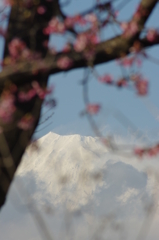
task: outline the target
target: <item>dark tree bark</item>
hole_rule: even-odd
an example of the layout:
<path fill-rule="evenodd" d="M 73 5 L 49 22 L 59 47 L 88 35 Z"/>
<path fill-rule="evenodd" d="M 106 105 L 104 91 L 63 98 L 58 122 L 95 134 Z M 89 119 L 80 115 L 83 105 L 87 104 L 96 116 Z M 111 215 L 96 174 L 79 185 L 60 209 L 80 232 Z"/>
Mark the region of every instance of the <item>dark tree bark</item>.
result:
<path fill-rule="evenodd" d="M 38 123 L 40 116 L 41 106 L 43 101 L 37 96 L 35 98 L 27 103 L 16 103 L 16 111 L 14 115 L 14 119 L 11 123 L 5 124 L 0 121 L 0 125 L 3 130 L 0 135 L 0 207 L 4 204 L 8 190 L 14 176 L 14 174 L 20 162 L 22 156 L 31 139 L 33 133 Z M 26 8 L 21 5 L 21 1 L 13 6 L 11 11 L 8 28 L 5 46 L 4 55 L 5 59 L 8 55 L 8 45 L 13 38 L 18 38 L 24 41 L 29 49 L 34 52 L 39 53 L 43 59 L 47 53 L 47 49 L 44 45 L 44 41 L 48 40 L 49 36 L 43 34 L 43 28 L 47 26 L 49 20 L 54 16 L 60 14 L 59 9 L 58 0 L 50 2 L 45 1 L 41 0 L 38 5 L 33 6 Z M 21 90 L 29 89 L 31 82 L 36 79 L 42 87 L 46 86 L 48 78 L 48 73 L 39 73 L 35 76 L 27 76 L 23 75 L 17 86 Z M 35 120 L 34 128 L 25 131 L 17 127 L 17 122 L 27 113 L 31 113 Z M 1 88 L 1 93 L 2 93 L 7 83 L 16 81 L 16 76 L 11 76 L 6 78 L 5 79 L 4 84 Z M 46 14 L 40 15 L 37 12 L 37 8 L 39 5 L 43 5 L 47 8 Z"/>

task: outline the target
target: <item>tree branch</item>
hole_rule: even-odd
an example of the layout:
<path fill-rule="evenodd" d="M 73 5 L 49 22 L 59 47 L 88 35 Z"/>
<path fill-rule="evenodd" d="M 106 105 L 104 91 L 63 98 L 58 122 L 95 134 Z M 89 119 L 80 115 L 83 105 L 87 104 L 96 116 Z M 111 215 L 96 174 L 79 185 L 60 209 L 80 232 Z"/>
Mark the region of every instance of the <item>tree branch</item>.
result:
<path fill-rule="evenodd" d="M 26 61 L 18 63 L 12 66 L 6 66 L 0 74 L 0 87 L 4 87 L 3 86 L 7 79 L 17 84 L 21 84 L 23 78 L 23 82 L 31 82 L 33 79 L 28 77 L 33 76 L 33 72 L 45 72 L 49 74 L 54 74 L 56 73 L 84 67 L 87 67 L 89 64 L 85 57 L 82 53 L 78 53 L 73 51 L 66 54 L 60 53 L 55 56 L 51 54 L 48 54 L 47 57 L 42 60 L 32 61 Z M 125 55 L 131 54 L 130 48 L 134 45 L 127 39 L 125 39 L 121 36 L 119 36 L 114 38 L 98 44 L 96 46 L 96 53 L 94 57 L 93 64 L 94 65 L 105 63 L 120 58 Z M 69 68 L 64 70 L 57 66 L 57 60 L 65 56 L 69 57 L 73 61 L 73 65 Z M 141 50 L 146 48 L 155 46 L 159 44 L 159 39 L 154 42 L 150 42 L 145 38 L 137 41 L 141 44 Z M 33 77 L 36 78 L 36 75 Z"/>
<path fill-rule="evenodd" d="M 147 20 L 158 1 L 156 0 L 142 0 L 139 6 L 143 14 L 138 20 L 135 13 L 131 21 L 136 21 L 138 25 L 138 32 L 134 35 L 130 37 L 125 37 L 121 35 L 95 45 L 95 53 L 94 58 L 91 64 L 95 65 L 108 62 L 119 58 L 123 56 L 131 53 L 131 48 L 136 40 L 141 43 L 141 49 L 154 46 L 159 43 L 159 39 L 153 42 L 149 42 L 145 39 L 140 39 L 139 36 Z M 66 56 L 73 61 L 73 65 L 64 71 L 70 71 L 72 69 L 87 67 L 89 64 L 84 55 L 84 52 L 79 52 L 72 51 L 67 53 L 59 53 L 56 55 L 48 54 L 43 60 L 31 61 L 26 61 L 18 63 L 14 65 L 5 67 L 0 74 L 0 87 L 2 87 L 5 82 L 7 77 L 11 81 L 21 85 L 21 78 L 25 82 L 32 81 L 33 73 L 38 71 L 41 72 L 45 72 L 49 74 L 54 74 L 65 70 L 61 69 L 57 66 L 57 60 L 62 57 Z"/>

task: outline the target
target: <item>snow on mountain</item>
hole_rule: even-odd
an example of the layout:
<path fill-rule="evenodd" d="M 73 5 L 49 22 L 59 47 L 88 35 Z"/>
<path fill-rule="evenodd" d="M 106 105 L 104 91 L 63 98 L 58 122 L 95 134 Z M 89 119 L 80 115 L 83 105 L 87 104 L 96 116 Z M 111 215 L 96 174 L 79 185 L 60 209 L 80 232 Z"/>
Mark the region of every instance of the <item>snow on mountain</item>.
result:
<path fill-rule="evenodd" d="M 70 200 L 70 208 L 77 208 L 81 205 L 86 204 L 88 200 L 94 192 L 97 185 L 102 184 L 102 182 L 98 183 L 89 178 L 94 175 L 101 172 L 105 163 L 100 158 L 102 154 L 108 152 L 104 147 L 102 152 L 102 147 L 96 138 L 88 137 L 84 137 L 77 135 L 64 136 L 60 136 L 56 134 L 50 132 L 49 134 L 43 137 L 39 141 L 39 152 L 32 152 L 28 151 L 24 158 L 20 168 L 17 173 L 18 178 L 22 178 L 26 175 L 27 181 L 24 182 L 26 186 L 35 198 L 39 197 L 39 201 L 43 201 L 50 202 L 50 199 L 52 199 L 52 204 L 55 205 L 62 202 Z M 43 194 L 40 195 L 39 192 L 42 192 L 45 191 L 45 195 Z"/>
<path fill-rule="evenodd" d="M 70 220 L 65 218 L 67 214 L 81 214 L 78 220 L 73 217 L 73 221 L 70 223 L 74 232 L 71 239 L 78 239 L 82 237 L 82 239 L 92 239 L 90 232 L 95 234 L 97 228 L 102 219 L 106 219 L 113 215 L 116 220 L 124 221 L 138 219 L 139 223 L 143 219 L 146 213 L 145 208 L 151 201 L 150 192 L 148 191 L 149 179 L 147 173 L 140 171 L 133 166 L 122 161 L 116 157 L 115 160 L 111 160 L 110 155 L 105 147 L 101 145 L 98 138 L 88 137 L 77 135 L 61 136 L 51 132 L 38 140 L 39 150 L 35 151 L 28 149 L 18 170 L 9 194 L 7 203 L 0 214 L 0 232 L 3 228 L 2 240 L 14 240 L 21 236 L 22 229 L 27 233 L 26 229 L 32 229 L 34 225 L 29 225 L 29 219 L 26 205 L 29 201 L 33 202 L 46 218 L 46 210 L 54 212 L 51 220 L 46 220 L 54 235 L 55 239 L 62 239 L 58 234 L 66 232 L 60 226 Z M 24 240 L 29 238 L 40 239 L 33 229 L 25 235 Z M 8 232 L 6 226 L 12 227 L 14 225 L 15 236 Z M 105 234 L 105 228 L 101 234 Z M 21 226 L 20 230 L 17 225 Z"/>

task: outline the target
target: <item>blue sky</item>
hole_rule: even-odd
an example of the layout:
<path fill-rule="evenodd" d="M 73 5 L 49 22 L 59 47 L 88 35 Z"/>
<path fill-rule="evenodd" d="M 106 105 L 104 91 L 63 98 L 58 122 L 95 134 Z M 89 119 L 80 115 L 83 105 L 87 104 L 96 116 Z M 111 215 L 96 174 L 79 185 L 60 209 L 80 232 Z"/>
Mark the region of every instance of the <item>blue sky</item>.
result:
<path fill-rule="evenodd" d="M 89 90 L 90 100 L 95 103 L 99 103 L 103 106 L 96 120 L 100 130 L 106 128 L 111 133 L 119 133 L 124 134 L 132 127 L 128 124 L 124 127 L 119 123 L 117 119 L 111 116 L 110 111 L 114 111 L 118 110 L 129 119 L 132 124 L 135 125 L 136 130 L 139 129 L 147 133 L 148 132 L 152 138 L 157 136 L 158 126 L 158 122 L 156 119 L 159 110 L 155 111 L 155 117 L 150 114 L 152 110 L 152 105 L 149 112 L 147 105 L 147 101 L 154 104 L 157 109 L 159 108 L 158 95 L 159 84 L 158 77 L 159 70 L 157 65 L 148 60 L 143 63 L 141 71 L 145 77 L 149 80 L 150 84 L 148 97 L 138 97 L 134 90 L 122 89 L 118 89 L 114 87 L 104 85 L 100 83 L 92 76 L 89 86 Z M 77 133 L 83 135 L 94 135 L 87 121 L 86 117 L 80 117 L 79 114 L 84 109 L 84 105 L 82 95 L 82 87 L 79 81 L 82 79 L 84 70 L 83 69 L 73 70 L 67 73 L 61 73 L 50 76 L 48 84 L 56 86 L 53 95 L 57 101 L 57 107 L 45 114 L 47 110 L 44 106 L 41 122 L 54 111 L 53 116 L 43 124 L 38 127 L 34 137 L 38 138 L 44 135 L 50 131 L 53 131 L 60 134 L 70 134 Z M 72 0 L 68 6 L 62 10 L 69 15 L 73 15 L 87 9 L 93 5 L 96 2 L 92 0 L 83 1 L 85 0 Z M 103 64 L 96 67 L 97 71 L 102 75 L 107 73 L 111 74 L 116 78 L 122 76 L 120 67 L 114 62 Z M 136 0 L 134 1 L 126 1 L 128 2 L 119 14 L 119 19 L 124 21 L 129 19 L 140 1 Z M 157 27 L 158 20 L 158 16 L 157 12 L 159 7 L 158 5 L 147 24 L 150 27 Z M 65 40 L 59 37 L 50 37 L 50 45 L 55 45 L 59 48 Z M 157 58 L 159 51 L 158 47 L 154 47 L 148 51 L 151 55 Z M 105 31 L 106 39 L 113 35 L 112 29 L 109 26 Z M 116 0 L 116 7 L 123 1 Z M 3 45 L 1 40 L 0 44 L 2 52 Z"/>

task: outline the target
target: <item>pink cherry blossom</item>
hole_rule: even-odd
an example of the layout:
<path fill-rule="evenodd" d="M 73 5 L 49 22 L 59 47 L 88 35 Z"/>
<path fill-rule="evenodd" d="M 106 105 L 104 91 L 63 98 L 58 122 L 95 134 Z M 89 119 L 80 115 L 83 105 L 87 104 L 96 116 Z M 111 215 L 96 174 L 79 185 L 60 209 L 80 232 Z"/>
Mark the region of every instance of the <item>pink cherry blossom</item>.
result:
<path fill-rule="evenodd" d="M 144 153 L 145 153 L 144 149 L 140 148 L 136 148 L 134 151 L 135 155 L 137 155 L 139 157 L 143 157 Z"/>
<path fill-rule="evenodd" d="M 74 46 L 75 51 L 79 52 L 83 51 L 86 47 L 88 42 L 87 35 L 85 34 L 79 34 L 76 39 Z"/>
<path fill-rule="evenodd" d="M 37 81 L 33 81 L 32 84 L 33 90 L 31 91 L 30 89 L 30 96 L 31 94 L 30 98 L 32 96 L 36 96 L 34 94 L 36 93 L 39 97 L 40 99 L 44 99 L 46 95 L 50 94 L 53 90 L 53 87 L 48 88 L 50 89 L 45 89 L 41 88 L 38 82 Z"/>
<path fill-rule="evenodd" d="M 127 22 L 122 22 L 120 25 L 121 29 L 124 31 L 126 31 L 128 28 L 129 23 Z"/>
<path fill-rule="evenodd" d="M 58 18 L 57 17 L 53 17 L 55 18 L 52 18 L 47 27 L 43 29 L 44 34 L 48 35 L 52 33 L 58 33 L 63 34 L 65 31 L 65 27 L 64 23 L 60 22 Z"/>
<path fill-rule="evenodd" d="M 16 109 L 15 105 L 14 104 L 15 100 L 15 96 L 8 91 L 4 91 L 1 96 L 0 103 L 0 120 L 1 120 L 5 123 L 11 122 L 13 118 L 13 115 Z"/>
<path fill-rule="evenodd" d="M 147 10 L 143 7 L 142 6 L 140 3 L 137 7 L 136 11 L 134 15 L 134 19 L 138 21 L 138 19 L 139 21 L 142 16 L 146 16 L 150 13 L 147 12 L 149 11 Z"/>
<path fill-rule="evenodd" d="M 141 57 L 140 59 L 138 55 L 135 56 L 130 57 L 126 57 L 122 58 L 119 62 L 118 60 L 119 64 L 120 64 L 125 67 L 130 67 L 134 64 L 136 64 L 139 68 L 141 66 L 142 62 Z"/>
<path fill-rule="evenodd" d="M 127 86 L 127 81 L 123 78 L 119 79 L 116 83 L 116 84 L 118 87 L 122 87 Z"/>
<path fill-rule="evenodd" d="M 83 26 L 87 24 L 87 22 L 85 18 L 83 16 L 79 15 L 74 15 L 76 16 L 67 17 L 64 22 L 66 28 L 71 28 L 75 26 L 77 24 Z"/>
<path fill-rule="evenodd" d="M 14 38 L 8 45 L 10 56 L 11 54 L 11 57 L 15 58 L 19 57 L 22 53 L 22 51 L 26 48 L 26 44 L 18 38 Z"/>
<path fill-rule="evenodd" d="M 74 18 L 75 23 L 81 25 L 82 26 L 86 25 L 87 22 L 85 18 L 84 17 L 80 15 L 76 15 Z"/>
<path fill-rule="evenodd" d="M 98 80 L 103 83 L 109 84 L 113 84 L 113 79 L 111 75 L 107 74 L 106 75 L 99 77 Z"/>
<path fill-rule="evenodd" d="M 39 97 L 39 98 L 44 99 L 45 95 L 45 91 L 42 89 L 37 81 L 33 81 L 35 82 L 32 82 L 32 85 L 35 92 Z"/>
<path fill-rule="evenodd" d="M 148 91 L 148 81 L 143 79 L 138 79 L 140 80 L 136 81 L 135 88 L 136 86 L 137 93 L 138 95 L 143 96 L 147 95 Z"/>
<path fill-rule="evenodd" d="M 21 119 L 17 124 L 18 127 L 24 130 L 28 130 L 32 128 L 33 128 L 34 123 L 35 121 L 33 116 L 29 114 L 26 114 L 26 115 L 21 118 Z"/>
<path fill-rule="evenodd" d="M 137 23 L 134 21 L 133 21 L 129 23 L 129 29 L 126 29 L 128 30 L 124 33 L 129 36 L 130 34 L 130 36 L 135 35 L 138 31 L 139 29 Z"/>
<path fill-rule="evenodd" d="M 86 21 L 87 21 L 91 23 L 96 24 L 98 21 L 97 16 L 93 13 L 89 13 L 91 14 L 87 14 L 85 17 Z"/>
<path fill-rule="evenodd" d="M 18 95 L 18 100 L 21 102 L 26 102 L 31 100 L 36 94 L 36 93 L 35 89 L 31 89 L 27 92 L 24 92 L 20 91 Z"/>
<path fill-rule="evenodd" d="M 98 25 L 98 21 L 97 16 L 93 13 L 89 13 L 91 14 L 87 14 L 85 17 L 85 20 L 92 25 L 91 28 L 92 29 L 97 30 Z"/>
<path fill-rule="evenodd" d="M 92 115 L 95 114 L 97 114 L 99 111 L 101 107 L 99 104 L 88 104 L 86 108 L 87 112 Z"/>
<path fill-rule="evenodd" d="M 38 14 L 43 15 L 46 11 L 46 10 L 45 6 L 39 6 L 37 9 Z"/>
<path fill-rule="evenodd" d="M 146 37 L 148 41 L 152 42 L 156 41 L 159 37 L 158 31 L 154 29 L 149 29 L 147 33 L 147 36 Z"/>
<path fill-rule="evenodd" d="M 130 58 L 126 57 L 122 59 L 120 63 L 125 67 L 131 67 L 134 62 L 134 57 L 128 57 Z"/>
<path fill-rule="evenodd" d="M 99 43 L 99 38 L 96 32 L 92 32 L 86 36 L 88 37 L 88 38 L 91 44 L 94 45 L 98 43 Z"/>
<path fill-rule="evenodd" d="M 68 17 L 66 18 L 64 23 L 66 28 L 72 28 L 74 25 L 75 24 L 74 17 Z"/>
<path fill-rule="evenodd" d="M 136 148 L 134 151 L 135 155 L 137 155 L 139 157 L 143 157 L 144 155 L 148 155 L 152 157 L 153 156 L 157 156 L 155 155 L 159 154 L 159 144 L 156 145 L 148 148 Z"/>
<path fill-rule="evenodd" d="M 155 155 L 159 154 L 159 144 L 157 144 L 157 145 L 153 147 L 148 150 L 148 155 L 151 156 L 157 156 Z"/>
<path fill-rule="evenodd" d="M 69 57 L 65 56 L 60 58 L 57 60 L 57 66 L 62 69 L 66 69 L 70 68 L 73 64 L 73 62 Z"/>
<path fill-rule="evenodd" d="M 99 42 L 99 39 L 96 33 L 93 32 L 89 33 L 91 32 L 86 32 L 78 35 L 74 44 L 74 47 L 75 51 L 79 52 L 83 51 L 86 47 L 90 48 L 91 46 L 91 48 Z"/>
<path fill-rule="evenodd" d="M 71 28 L 75 26 L 77 24 L 83 26 L 84 26 L 89 23 L 89 24 L 93 25 L 91 27 L 91 29 L 96 28 L 98 24 L 98 20 L 96 15 L 93 13 L 91 13 L 84 16 L 84 17 L 80 15 L 76 15 L 71 17 L 67 17 L 65 20 L 65 27 L 67 28 Z"/>
<path fill-rule="evenodd" d="M 136 21 L 132 21 L 130 22 L 122 22 L 120 25 L 121 29 L 124 31 L 123 34 L 124 37 L 131 37 L 137 33 L 139 29 Z"/>

